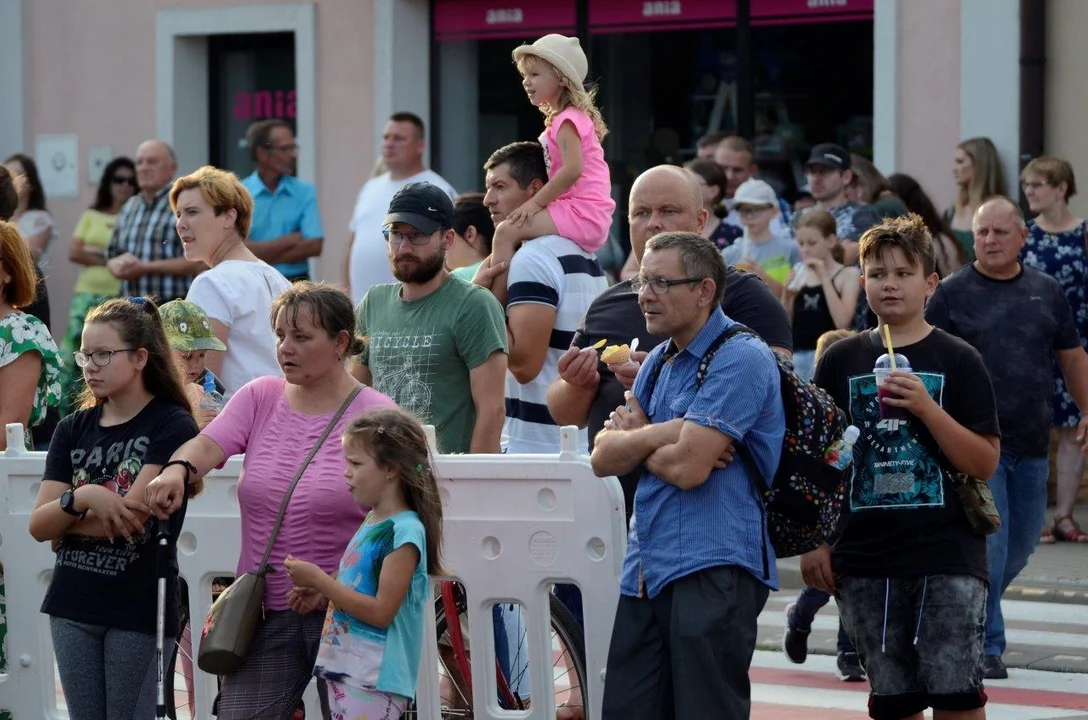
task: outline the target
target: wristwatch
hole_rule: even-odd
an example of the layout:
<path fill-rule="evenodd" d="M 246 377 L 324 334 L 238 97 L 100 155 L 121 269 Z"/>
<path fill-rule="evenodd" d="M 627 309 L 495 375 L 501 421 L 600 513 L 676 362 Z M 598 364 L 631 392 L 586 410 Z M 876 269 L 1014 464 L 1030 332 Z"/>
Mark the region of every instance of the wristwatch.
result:
<path fill-rule="evenodd" d="M 164 464 L 161 469 L 160 472 L 173 465 L 183 466 L 186 470 L 186 483 L 188 483 L 191 476 L 198 474 L 197 468 L 189 461 L 177 459 L 178 460 L 171 460 Z"/>
<path fill-rule="evenodd" d="M 85 519 L 87 512 L 86 510 L 81 512 L 76 510 L 74 507 L 74 488 L 69 488 L 60 496 L 60 506 L 63 511 L 69 514 L 77 517 L 81 520 Z"/>

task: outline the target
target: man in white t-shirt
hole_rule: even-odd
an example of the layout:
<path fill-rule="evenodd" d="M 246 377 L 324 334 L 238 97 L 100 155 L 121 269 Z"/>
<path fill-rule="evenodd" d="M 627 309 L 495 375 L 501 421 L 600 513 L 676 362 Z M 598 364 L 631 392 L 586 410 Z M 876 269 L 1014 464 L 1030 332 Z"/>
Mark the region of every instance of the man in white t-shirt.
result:
<path fill-rule="evenodd" d="M 418 116 L 408 112 L 397 112 L 390 117 L 383 132 L 382 155 L 387 171 L 365 183 L 359 193 L 349 225 L 350 236 L 344 278 L 344 283 L 357 305 L 370 287 L 376 284 L 395 282 L 387 257 L 388 247 L 382 235 L 382 223 L 394 194 L 405 184 L 424 181 L 442 188 L 452 199 L 456 193 L 448 182 L 432 170 L 425 168 L 422 161 L 425 144 L 425 130 L 423 122 Z"/>
<path fill-rule="evenodd" d="M 596 255 L 583 250 L 571 240 L 554 234 L 524 242 L 510 261 L 507 283 L 508 295 L 506 310 L 509 357 L 506 384 L 506 421 L 504 429 L 504 446 L 508 453 L 555 453 L 560 451 L 560 431 L 547 406 L 547 388 L 558 376 L 558 360 L 568 349 L 586 311 L 596 297 L 608 287 Z M 485 204 L 496 224 L 535 195 L 548 179 L 541 146 L 535 142 L 514 142 L 495 151 L 485 164 Z M 588 452 L 588 437 L 583 429 L 581 433 L 582 450 Z"/>

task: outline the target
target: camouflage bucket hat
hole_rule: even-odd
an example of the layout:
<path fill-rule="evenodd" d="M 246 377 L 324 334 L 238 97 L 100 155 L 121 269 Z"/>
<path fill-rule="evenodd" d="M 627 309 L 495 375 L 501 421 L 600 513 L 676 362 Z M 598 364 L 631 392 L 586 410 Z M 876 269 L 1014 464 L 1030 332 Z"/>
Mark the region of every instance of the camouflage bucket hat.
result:
<path fill-rule="evenodd" d="M 172 349 L 184 352 L 205 350 L 226 351 L 226 345 L 216 337 L 206 313 L 196 304 L 185 300 L 173 300 L 160 306 L 159 312 L 164 324 L 167 338 Z"/>

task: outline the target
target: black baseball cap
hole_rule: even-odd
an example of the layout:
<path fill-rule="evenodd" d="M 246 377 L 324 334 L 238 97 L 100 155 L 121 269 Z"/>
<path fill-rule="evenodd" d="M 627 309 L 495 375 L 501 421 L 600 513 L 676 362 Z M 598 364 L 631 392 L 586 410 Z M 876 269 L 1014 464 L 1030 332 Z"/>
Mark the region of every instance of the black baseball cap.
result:
<path fill-rule="evenodd" d="M 453 228 L 453 205 L 448 195 L 438 187 L 428 182 L 408 183 L 397 191 L 391 200 L 382 224 L 383 228 L 395 223 L 405 223 L 425 233 L 431 234 L 443 228 Z"/>
<path fill-rule="evenodd" d="M 849 152 L 840 145 L 832 143 L 822 143 L 813 147 L 809 158 L 805 164 L 806 166 L 817 165 L 828 167 L 842 171 L 851 169 L 851 157 Z"/>

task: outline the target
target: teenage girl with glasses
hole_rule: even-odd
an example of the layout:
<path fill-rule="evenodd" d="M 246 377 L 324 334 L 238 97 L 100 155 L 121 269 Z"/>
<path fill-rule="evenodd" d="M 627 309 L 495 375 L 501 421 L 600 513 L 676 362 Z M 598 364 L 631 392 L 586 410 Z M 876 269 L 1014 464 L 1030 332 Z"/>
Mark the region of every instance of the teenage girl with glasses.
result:
<path fill-rule="evenodd" d="M 70 720 L 104 720 L 154 717 L 156 696 L 156 622 L 157 588 L 155 528 L 145 501 L 145 489 L 178 447 L 197 434 L 197 426 L 167 343 L 157 306 L 144 298 L 108 300 L 89 313 L 75 360 L 86 380 L 80 408 L 61 421 L 50 444 L 45 472 L 30 520 L 30 532 L 40 542 L 53 542 L 57 560 L 41 611 L 49 616 L 54 649 Z M 178 632 L 178 566 L 172 557 L 167 577 L 166 654 Z M 184 501 L 168 520 L 171 553 L 181 528 L 186 507 Z"/>

